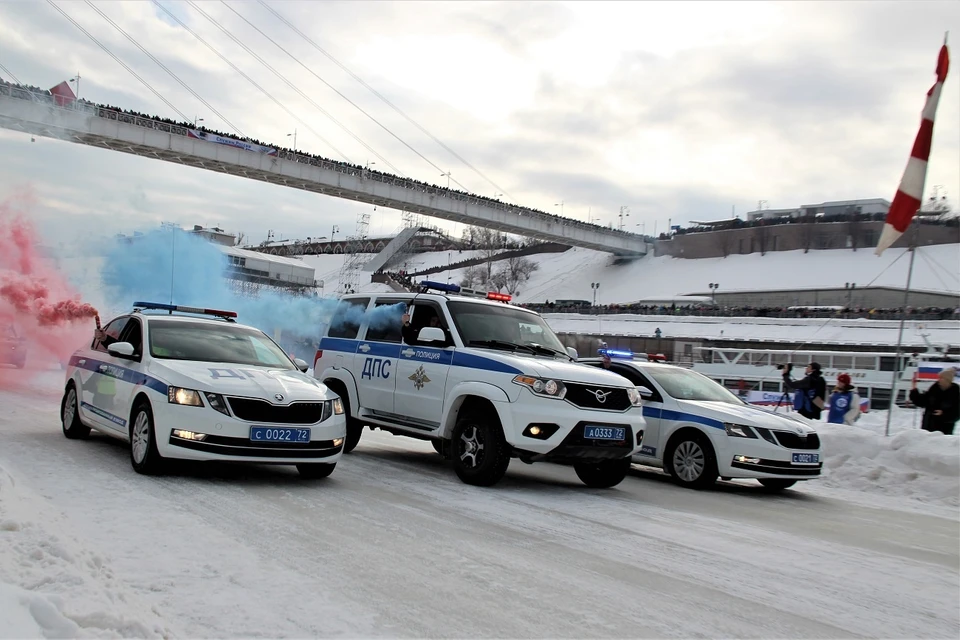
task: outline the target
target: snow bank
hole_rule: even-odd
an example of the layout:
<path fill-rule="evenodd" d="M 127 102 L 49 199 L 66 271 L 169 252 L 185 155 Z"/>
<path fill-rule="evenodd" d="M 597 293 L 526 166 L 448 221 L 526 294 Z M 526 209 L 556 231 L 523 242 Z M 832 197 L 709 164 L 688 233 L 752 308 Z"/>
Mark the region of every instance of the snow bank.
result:
<path fill-rule="evenodd" d="M 864 414 L 854 426 L 821 423 L 816 425 L 821 438 L 824 454 L 824 474 L 819 482 L 831 487 L 909 498 L 928 503 L 954 507 L 960 506 L 960 435 L 947 436 L 940 433 L 927 432 L 913 426 L 914 419 L 921 417 L 910 410 L 896 410 L 891 420 L 891 436 L 883 436 L 887 411 L 880 411 Z"/>
<path fill-rule="evenodd" d="M 41 497 L 18 485 L 13 475 L 0 466 L 0 638 L 66 638 L 70 637 L 135 638 L 171 637 L 171 631 L 162 624 L 160 614 L 128 596 L 130 589 L 115 579 L 108 560 L 87 550 L 70 538 L 62 516 L 45 508 Z"/>

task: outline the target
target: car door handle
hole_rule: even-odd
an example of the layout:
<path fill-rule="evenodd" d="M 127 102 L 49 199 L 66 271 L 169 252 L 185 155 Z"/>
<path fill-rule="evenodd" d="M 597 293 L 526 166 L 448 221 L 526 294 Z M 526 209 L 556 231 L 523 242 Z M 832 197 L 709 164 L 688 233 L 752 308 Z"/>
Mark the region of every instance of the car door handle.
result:
<path fill-rule="evenodd" d="M 361 351 L 365 353 L 369 351 L 371 347 L 367 344 L 363 344 L 358 347 L 358 351 Z"/>

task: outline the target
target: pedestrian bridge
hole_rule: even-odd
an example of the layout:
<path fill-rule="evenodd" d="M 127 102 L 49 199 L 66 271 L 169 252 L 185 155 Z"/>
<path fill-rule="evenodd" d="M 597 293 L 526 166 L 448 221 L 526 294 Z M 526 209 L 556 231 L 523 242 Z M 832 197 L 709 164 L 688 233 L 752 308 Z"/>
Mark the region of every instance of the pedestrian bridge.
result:
<path fill-rule="evenodd" d="M 284 186 L 477 226 L 487 227 L 508 233 L 626 256 L 646 255 L 646 244 L 641 236 L 553 215 L 397 176 L 369 170 L 347 163 L 279 150 L 267 153 L 239 148 L 228 139 L 212 142 L 198 138 L 195 131 L 171 122 L 143 117 L 79 101 L 66 102 L 56 96 L 5 84 L 0 87 L 0 126 L 13 130 L 186 165 Z"/>

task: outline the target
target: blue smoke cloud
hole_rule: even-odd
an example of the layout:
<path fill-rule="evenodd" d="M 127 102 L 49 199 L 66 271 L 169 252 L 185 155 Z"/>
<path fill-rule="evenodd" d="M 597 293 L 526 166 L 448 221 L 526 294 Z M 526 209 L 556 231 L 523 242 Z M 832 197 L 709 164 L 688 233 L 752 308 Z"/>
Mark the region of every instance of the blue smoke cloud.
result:
<path fill-rule="evenodd" d="M 114 308 L 130 308 L 134 301 L 158 302 L 237 311 L 239 322 L 257 327 L 272 337 L 281 332 L 281 343 L 288 351 L 312 364 L 317 346 L 338 305 L 338 299 L 261 290 L 256 296 L 242 295 L 223 277 L 230 260 L 219 247 L 194 234 L 178 229 L 160 229 L 132 237 L 124 238 L 109 246 L 101 277 L 107 302 Z M 336 314 L 336 324 L 359 324 L 366 318 L 373 327 L 381 328 L 398 323 L 407 306 L 399 304 L 379 307 L 370 312 L 353 307 Z"/>

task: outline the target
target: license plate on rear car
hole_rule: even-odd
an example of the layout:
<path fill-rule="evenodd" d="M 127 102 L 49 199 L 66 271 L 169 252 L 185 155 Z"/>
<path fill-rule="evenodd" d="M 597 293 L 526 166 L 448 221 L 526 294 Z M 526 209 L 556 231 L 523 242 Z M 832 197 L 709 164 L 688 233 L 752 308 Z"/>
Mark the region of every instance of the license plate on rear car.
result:
<path fill-rule="evenodd" d="M 812 464 L 819 463 L 819 454 L 801 453 L 792 453 L 792 462 L 796 464 Z"/>
<path fill-rule="evenodd" d="M 305 443 L 310 441 L 311 430 L 308 428 L 288 428 L 266 427 L 255 427 L 251 427 L 250 436 L 250 441 L 271 442 L 288 442 Z"/>
<path fill-rule="evenodd" d="M 625 428 L 607 427 L 589 425 L 584 427 L 584 438 L 598 440 L 621 441 L 625 440 Z"/>

